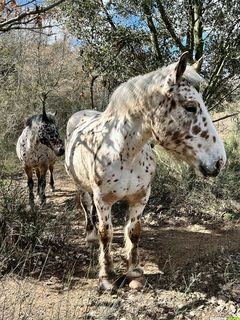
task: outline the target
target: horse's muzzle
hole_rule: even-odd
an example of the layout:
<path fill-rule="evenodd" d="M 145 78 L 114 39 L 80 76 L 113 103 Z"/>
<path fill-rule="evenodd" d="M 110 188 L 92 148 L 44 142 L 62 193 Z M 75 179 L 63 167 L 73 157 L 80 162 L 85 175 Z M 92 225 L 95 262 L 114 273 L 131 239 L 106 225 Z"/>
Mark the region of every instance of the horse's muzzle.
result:
<path fill-rule="evenodd" d="M 60 147 L 62 148 L 59 148 L 57 152 L 57 156 L 61 156 L 64 155 L 65 151 L 64 147 Z"/>
<path fill-rule="evenodd" d="M 200 163 L 199 168 L 200 171 L 204 177 L 216 177 L 224 166 L 224 161 L 222 159 L 218 159 L 212 166 L 205 165 L 202 163 Z"/>

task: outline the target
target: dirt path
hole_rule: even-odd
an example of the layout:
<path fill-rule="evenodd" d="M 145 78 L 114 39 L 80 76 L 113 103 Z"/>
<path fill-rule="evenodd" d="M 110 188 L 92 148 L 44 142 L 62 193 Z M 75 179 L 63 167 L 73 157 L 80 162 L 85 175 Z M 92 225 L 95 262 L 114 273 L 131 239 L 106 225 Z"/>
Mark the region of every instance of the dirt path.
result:
<path fill-rule="evenodd" d="M 220 230 L 211 230 L 199 224 L 190 225 L 187 221 L 179 227 L 169 221 L 163 226 L 156 224 L 144 224 L 140 245 L 140 254 L 147 280 L 146 286 L 142 292 L 131 291 L 126 284 L 114 294 L 99 294 L 96 289 L 97 281 L 97 249 L 85 247 L 83 220 L 73 207 L 75 190 L 74 185 L 65 172 L 62 166 L 58 166 L 56 173 L 56 191 L 53 195 L 48 191 L 46 214 L 51 215 L 50 230 L 60 239 L 58 245 L 54 245 L 48 251 L 44 251 L 32 272 L 24 276 L 13 273 L 4 276 L 0 283 L 0 319 L 12 320 L 17 319 L 117 319 L 123 320 L 138 319 L 213 319 L 217 317 L 240 316 L 240 281 L 235 280 L 240 277 L 240 256 L 238 252 L 240 240 L 240 227 L 227 224 Z M 124 274 L 124 262 L 122 249 L 123 243 L 123 236 L 122 225 L 117 227 L 118 221 L 124 221 L 123 216 L 114 218 L 115 228 L 113 245 L 114 261 L 118 275 Z"/>

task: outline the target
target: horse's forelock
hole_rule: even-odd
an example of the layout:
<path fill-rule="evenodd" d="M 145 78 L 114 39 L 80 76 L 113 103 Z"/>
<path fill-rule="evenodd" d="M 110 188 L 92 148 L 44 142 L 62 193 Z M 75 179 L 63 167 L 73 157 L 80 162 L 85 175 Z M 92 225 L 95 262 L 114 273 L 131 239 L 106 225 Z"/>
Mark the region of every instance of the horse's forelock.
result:
<path fill-rule="evenodd" d="M 25 122 L 25 125 L 31 128 L 32 126 L 33 121 L 35 121 L 38 116 L 39 115 L 35 115 L 28 117 Z"/>
<path fill-rule="evenodd" d="M 200 84 L 204 82 L 204 79 L 195 71 L 193 67 L 189 66 L 188 65 L 183 75 L 183 78 L 187 80 L 193 87 L 198 88 L 199 88 Z"/>
<path fill-rule="evenodd" d="M 47 117 L 49 122 L 52 123 L 56 124 L 56 118 L 54 113 L 49 112 L 48 114 L 47 112 Z"/>
<path fill-rule="evenodd" d="M 47 114 L 47 118 L 44 118 L 42 114 L 38 115 L 33 115 L 29 117 L 25 120 L 25 126 L 27 126 L 31 128 L 34 121 L 36 123 L 46 122 L 56 124 L 56 119 L 54 114 L 50 112 L 48 113 Z"/>

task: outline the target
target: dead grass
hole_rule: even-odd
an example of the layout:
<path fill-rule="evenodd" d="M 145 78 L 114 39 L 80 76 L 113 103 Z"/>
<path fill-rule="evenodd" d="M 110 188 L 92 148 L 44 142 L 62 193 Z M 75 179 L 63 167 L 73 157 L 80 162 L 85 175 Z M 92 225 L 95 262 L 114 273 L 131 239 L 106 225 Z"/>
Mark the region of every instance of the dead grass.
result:
<path fill-rule="evenodd" d="M 59 163 L 56 169 L 56 193 L 52 194 L 47 190 L 47 206 L 43 209 L 37 208 L 37 223 L 33 224 L 33 217 L 27 207 L 25 177 L 10 179 L 5 174 L 0 186 L 1 209 L 0 214 L 1 241 L 0 254 L 0 320 L 31 319 L 35 320 L 46 319 L 62 319 L 66 320 L 85 319 L 114 319 L 118 320 L 155 319 L 194 319 L 205 320 L 215 317 L 240 317 L 239 303 L 240 289 L 240 267 L 239 244 L 240 239 L 239 216 L 239 144 L 229 136 L 227 149 L 231 159 L 227 170 L 215 180 L 203 181 L 195 178 L 189 169 L 176 162 L 170 162 L 167 156 L 161 155 L 151 198 L 143 218 L 143 231 L 140 244 L 140 253 L 147 280 L 146 286 L 139 292 L 130 289 L 124 281 L 125 266 L 122 248 L 125 205 L 119 204 L 115 206 L 113 220 L 115 227 L 113 250 L 119 288 L 118 292 L 111 294 L 105 293 L 99 294 L 97 290 L 98 256 L 98 248 L 89 248 L 85 246 L 83 217 L 74 208 L 74 185 L 64 172 L 63 164 Z"/>

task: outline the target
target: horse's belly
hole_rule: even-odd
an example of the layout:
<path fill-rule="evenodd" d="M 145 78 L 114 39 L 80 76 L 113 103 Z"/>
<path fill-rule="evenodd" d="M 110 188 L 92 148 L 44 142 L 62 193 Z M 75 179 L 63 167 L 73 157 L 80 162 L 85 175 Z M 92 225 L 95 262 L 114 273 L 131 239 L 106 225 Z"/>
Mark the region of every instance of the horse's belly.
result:
<path fill-rule="evenodd" d="M 119 161 L 106 168 L 105 174 L 101 176 L 100 184 L 99 188 L 100 194 L 104 195 L 103 198 L 110 201 L 115 201 L 123 199 L 130 200 L 136 195 L 143 198 L 147 194 L 147 190 L 150 188 L 150 184 L 154 174 L 155 170 L 155 166 L 154 162 L 150 163 L 143 167 L 139 162 L 132 164 L 124 165 Z"/>
<path fill-rule="evenodd" d="M 54 164 L 56 160 L 56 156 L 54 152 L 49 148 L 46 146 L 42 145 L 35 148 L 29 149 L 28 149 L 24 146 L 18 150 L 18 156 L 20 160 L 25 166 L 34 167 L 49 166 L 49 164 Z"/>
<path fill-rule="evenodd" d="M 86 147 L 82 145 L 79 145 L 73 149 L 70 153 L 66 152 L 65 159 L 65 163 L 66 169 L 68 173 L 73 179 L 77 186 L 83 190 L 90 192 L 92 191 L 92 187 L 91 186 L 93 178 L 91 174 L 92 169 L 93 157 L 93 156 Z"/>

